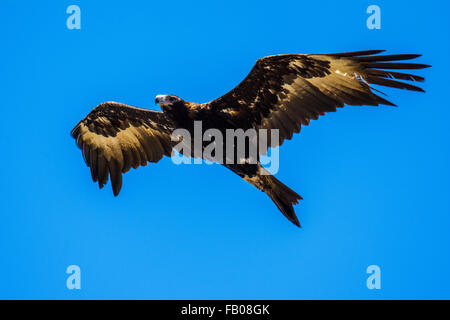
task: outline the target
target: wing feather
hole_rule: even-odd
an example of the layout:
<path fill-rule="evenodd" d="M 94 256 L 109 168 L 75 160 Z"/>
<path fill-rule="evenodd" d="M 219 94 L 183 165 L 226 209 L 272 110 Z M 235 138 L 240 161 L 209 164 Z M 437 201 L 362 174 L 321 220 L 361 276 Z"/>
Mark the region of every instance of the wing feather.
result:
<path fill-rule="evenodd" d="M 122 185 L 122 173 L 128 172 L 132 166 L 135 170 L 140 166 L 146 166 L 148 162 L 158 162 L 164 155 L 170 156 L 174 143 L 171 139 L 171 134 L 173 130 L 173 126 L 163 113 L 129 106 L 115 102 L 107 102 L 99 105 L 81 121 L 77 125 L 71 132 L 72 137 L 76 140 L 77 145 L 82 151 L 83 159 L 90 168 L 92 179 L 102 189 L 110 177 L 114 196 L 118 195 Z"/>
<path fill-rule="evenodd" d="M 258 60 L 250 72 L 240 84 L 226 94 L 213 101 L 200 105 L 200 108 L 206 108 L 213 111 L 217 117 L 226 117 L 227 123 L 236 128 L 249 129 L 249 128 L 273 130 L 278 128 L 280 135 L 279 141 L 271 146 L 282 144 L 285 139 L 291 139 L 293 134 L 300 131 L 302 125 L 308 125 L 311 119 L 316 119 L 328 112 L 334 112 L 339 108 L 348 105 L 361 106 L 396 105 L 376 94 L 370 84 L 414 91 L 424 91 L 419 87 L 399 80 L 424 82 L 424 77 L 406 73 L 381 69 L 420 69 L 430 67 L 424 64 L 397 62 L 421 57 L 416 54 L 377 55 L 385 50 L 370 50 L 332 54 L 316 54 L 310 55 L 292 54 L 269 56 Z M 262 154 L 267 150 L 261 150 Z"/>

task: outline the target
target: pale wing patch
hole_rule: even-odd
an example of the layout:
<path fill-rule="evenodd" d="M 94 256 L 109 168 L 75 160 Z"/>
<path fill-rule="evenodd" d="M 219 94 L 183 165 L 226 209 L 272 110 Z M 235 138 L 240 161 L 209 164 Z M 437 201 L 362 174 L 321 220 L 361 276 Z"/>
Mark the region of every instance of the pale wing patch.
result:
<path fill-rule="evenodd" d="M 170 155 L 167 145 L 164 146 L 162 140 L 166 140 L 170 141 L 170 137 L 166 134 L 161 133 L 145 125 L 137 127 L 131 125 L 126 128 L 117 132 L 115 136 L 105 136 L 91 131 L 84 123 L 80 123 L 77 144 L 83 152 L 83 157 L 87 165 L 91 168 L 91 172 L 93 180 L 98 181 L 100 189 L 108 181 L 108 172 L 112 181 L 114 194 L 118 195 L 121 185 L 121 173 L 127 172 L 131 167 L 136 168 L 140 166 L 146 166 L 148 162 L 157 162 L 165 155 Z M 103 118 L 99 118 L 100 122 L 106 125 L 111 125 L 108 119 Z"/>
<path fill-rule="evenodd" d="M 227 114 L 232 116 L 238 114 L 239 111 L 232 108 L 225 108 L 221 110 L 222 113 Z"/>

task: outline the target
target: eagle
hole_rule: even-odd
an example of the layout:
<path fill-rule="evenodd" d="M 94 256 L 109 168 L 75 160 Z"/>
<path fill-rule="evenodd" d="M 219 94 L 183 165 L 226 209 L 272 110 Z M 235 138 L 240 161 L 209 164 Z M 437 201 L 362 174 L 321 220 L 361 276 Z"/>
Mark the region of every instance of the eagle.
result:
<path fill-rule="evenodd" d="M 171 157 L 181 137 L 173 135 L 176 129 L 183 129 L 194 134 L 194 123 L 201 120 L 202 130 L 215 129 L 223 133 L 229 129 L 277 131 L 278 136 L 265 147 L 259 149 L 256 161 L 238 161 L 229 163 L 225 161 L 221 164 L 269 196 L 284 216 L 295 225 L 301 227 L 293 207 L 302 197 L 271 175 L 261 164 L 259 157 L 267 152 L 269 148 L 281 146 L 285 139 L 289 140 L 313 119 L 317 120 L 320 116 L 346 106 L 363 106 L 396 105 L 379 95 L 383 93 L 370 85 L 375 85 L 424 92 L 422 88 L 410 83 L 425 81 L 423 76 L 396 71 L 426 68 L 430 65 L 402 61 L 418 58 L 421 54 L 382 54 L 385 50 L 362 51 L 327 54 L 284 54 L 268 56 L 258 59 L 248 75 L 233 89 L 219 98 L 206 103 L 188 102 L 175 95 L 157 95 L 155 101 L 161 107 L 161 111 L 140 108 L 117 102 L 104 102 L 96 107 L 74 127 L 71 133 L 82 153 L 83 158 L 91 173 L 92 179 L 101 189 L 110 178 L 114 196 L 118 195 L 122 186 L 122 174 L 151 162 L 156 163 L 164 156 Z"/>

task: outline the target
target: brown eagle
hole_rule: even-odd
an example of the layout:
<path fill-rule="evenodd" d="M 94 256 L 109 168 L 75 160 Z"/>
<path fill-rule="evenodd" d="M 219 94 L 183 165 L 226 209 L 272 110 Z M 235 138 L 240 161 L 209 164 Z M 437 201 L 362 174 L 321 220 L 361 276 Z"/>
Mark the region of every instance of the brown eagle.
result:
<path fill-rule="evenodd" d="M 378 55 L 385 50 L 364 51 L 329 54 L 284 54 L 264 57 L 257 61 L 245 79 L 231 91 L 213 101 L 202 103 L 188 102 L 174 95 L 157 95 L 155 102 L 160 105 L 162 112 L 139 108 L 116 102 L 105 102 L 94 108 L 71 132 L 91 172 L 92 178 L 102 189 L 110 176 L 114 196 L 118 195 L 122 185 L 122 173 L 126 173 L 132 167 L 146 166 L 148 162 L 158 162 L 164 155 L 170 157 L 177 140 L 172 134 L 175 129 L 183 128 L 193 133 L 194 121 L 202 121 L 202 130 L 217 129 L 224 133 L 228 129 L 257 129 L 278 130 L 279 139 L 270 142 L 269 148 L 281 145 L 285 139 L 291 139 L 294 133 L 298 133 L 303 125 L 308 125 L 311 119 L 316 119 L 328 112 L 335 112 L 339 107 L 368 105 L 373 106 L 394 104 L 374 93 L 369 84 L 424 92 L 420 87 L 399 80 L 423 82 L 424 78 L 420 76 L 391 70 L 406 69 L 422 69 L 430 66 L 424 64 L 397 62 L 417 58 L 417 54 Z M 292 206 L 303 198 L 266 171 L 259 162 L 259 154 L 263 154 L 268 150 L 259 150 L 257 163 L 241 162 L 222 164 L 269 196 L 283 214 L 295 225 L 301 226 Z"/>

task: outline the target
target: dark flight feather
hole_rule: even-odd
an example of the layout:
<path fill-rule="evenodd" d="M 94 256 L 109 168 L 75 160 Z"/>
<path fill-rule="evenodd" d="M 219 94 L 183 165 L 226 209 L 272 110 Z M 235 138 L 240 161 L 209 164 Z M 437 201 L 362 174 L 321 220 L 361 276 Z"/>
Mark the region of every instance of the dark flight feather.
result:
<path fill-rule="evenodd" d="M 79 123 L 71 132 L 72 137 L 76 139 L 78 145 L 82 151 L 86 163 L 90 168 L 93 182 L 98 182 L 99 188 L 103 188 L 110 176 L 114 196 L 118 195 L 122 185 L 122 173 L 126 173 L 132 167 L 136 169 L 140 166 L 146 166 L 148 162 L 157 162 L 165 155 L 170 157 L 172 147 L 171 134 L 174 129 L 169 119 L 161 112 L 137 108 L 114 102 L 107 102 L 99 105 Z"/>
<path fill-rule="evenodd" d="M 314 120 L 328 112 L 333 112 L 337 109 L 346 105 L 363 106 L 396 105 L 386 99 L 375 94 L 371 84 L 414 91 L 424 91 L 420 87 L 398 80 L 415 81 L 423 82 L 424 78 L 420 76 L 405 73 L 390 71 L 381 69 L 420 69 L 430 67 L 426 64 L 395 62 L 418 58 L 422 55 L 414 54 L 377 55 L 385 50 L 369 50 L 343 53 L 302 55 L 303 54 L 289 54 L 270 56 L 259 59 L 249 73 L 241 83 L 229 92 L 217 99 L 199 106 L 212 111 L 216 117 L 226 117 L 227 121 L 237 128 L 274 129 L 280 129 L 280 145 L 286 139 L 291 139 L 293 134 L 300 131 L 299 126 L 309 124 L 310 120 Z M 220 111 L 225 110 L 229 111 L 225 115 Z M 234 111 L 231 116 L 229 110 Z M 262 154 L 267 150 L 261 150 Z"/>

